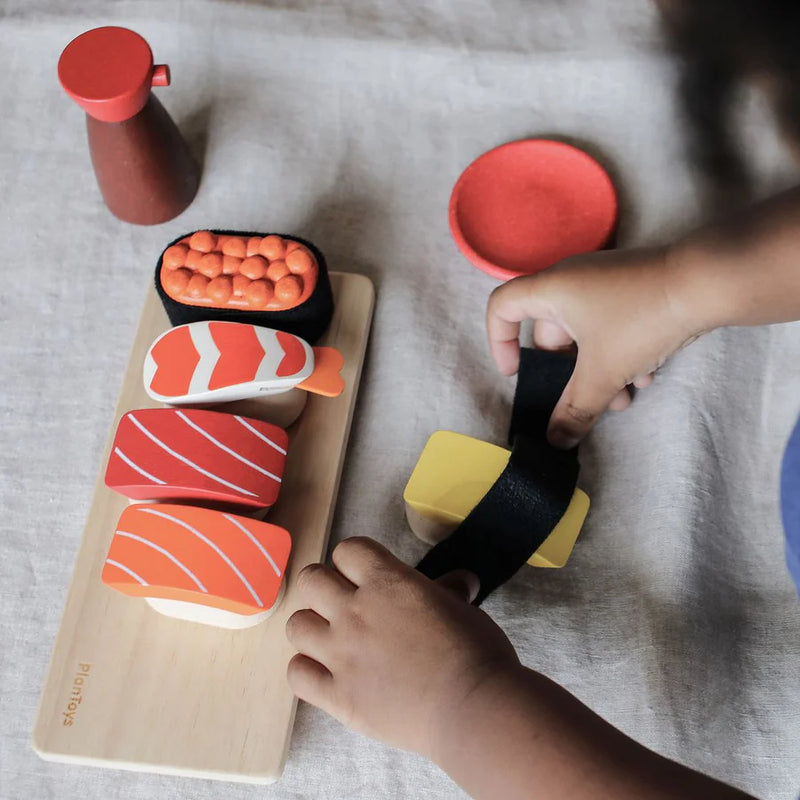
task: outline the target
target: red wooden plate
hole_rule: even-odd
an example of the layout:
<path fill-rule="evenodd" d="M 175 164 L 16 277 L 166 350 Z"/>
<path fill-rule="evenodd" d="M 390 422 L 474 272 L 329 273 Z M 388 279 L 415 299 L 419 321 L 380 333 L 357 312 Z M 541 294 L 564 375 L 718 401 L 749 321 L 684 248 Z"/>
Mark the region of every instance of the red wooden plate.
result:
<path fill-rule="evenodd" d="M 460 250 L 478 268 L 501 280 L 537 272 L 568 256 L 600 249 L 609 241 L 616 225 L 618 209 L 616 191 L 610 178 L 598 162 L 581 150 L 561 142 L 542 139 L 514 141 L 489 151 L 470 164 L 457 181 L 450 198 L 449 217 L 451 232 Z"/>

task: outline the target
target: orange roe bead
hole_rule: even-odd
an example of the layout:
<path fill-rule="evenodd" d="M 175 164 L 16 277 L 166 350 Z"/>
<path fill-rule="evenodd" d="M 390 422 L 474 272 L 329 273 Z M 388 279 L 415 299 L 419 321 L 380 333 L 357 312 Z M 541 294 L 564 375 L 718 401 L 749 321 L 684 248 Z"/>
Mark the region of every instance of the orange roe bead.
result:
<path fill-rule="evenodd" d="M 286 250 L 287 254 L 303 246 L 295 240 L 287 239 L 286 242 Z"/>
<path fill-rule="evenodd" d="M 193 299 L 198 299 L 204 297 L 206 293 L 206 289 L 209 281 L 204 275 L 198 274 L 194 274 L 191 278 L 186 288 L 186 294 Z"/>
<path fill-rule="evenodd" d="M 239 237 L 232 236 L 222 245 L 221 249 L 224 255 L 237 257 L 238 258 L 244 258 L 247 254 L 247 248 L 245 242 Z"/>
<path fill-rule="evenodd" d="M 188 253 L 186 257 L 185 266 L 194 271 L 198 270 L 200 262 L 204 255 L 205 254 L 200 251 L 192 249 Z"/>
<path fill-rule="evenodd" d="M 276 260 L 282 260 L 286 252 L 286 246 L 282 238 L 276 235 L 269 235 L 262 239 L 259 250 L 260 254 L 271 261 Z"/>
<path fill-rule="evenodd" d="M 163 265 L 169 269 L 176 269 L 182 267 L 185 263 L 189 250 L 188 246 L 184 244 L 176 244 L 167 248 L 164 252 L 162 259 Z"/>
<path fill-rule="evenodd" d="M 233 292 L 232 279 L 227 276 L 219 276 L 211 280 L 206 291 L 208 297 L 217 304 L 221 305 L 226 303 L 230 298 Z"/>
<path fill-rule="evenodd" d="M 180 268 L 165 273 L 162 280 L 162 285 L 167 292 L 174 297 L 178 297 L 183 293 L 190 281 L 192 274 L 189 269 Z"/>
<path fill-rule="evenodd" d="M 267 276 L 275 283 L 285 276 L 288 275 L 290 270 L 285 261 L 281 260 L 270 262 L 267 272 Z"/>
<path fill-rule="evenodd" d="M 245 292 L 245 297 L 249 305 L 253 307 L 260 308 L 264 307 L 269 301 L 273 294 L 273 289 L 272 285 L 269 281 L 261 280 L 255 280 L 247 288 Z"/>
<path fill-rule="evenodd" d="M 246 290 L 251 282 L 249 278 L 241 274 L 235 274 L 232 281 L 233 287 L 233 293 L 234 297 L 243 297 Z"/>
<path fill-rule="evenodd" d="M 248 257 L 259 253 L 260 245 L 262 240 L 261 237 L 251 237 L 247 242 L 246 250 L 246 254 Z"/>
<path fill-rule="evenodd" d="M 215 235 L 208 231 L 196 231 L 191 237 L 189 241 L 189 246 L 193 249 L 198 250 L 205 253 L 210 252 L 214 249 L 216 243 L 216 239 Z"/>
<path fill-rule="evenodd" d="M 275 298 L 283 304 L 288 306 L 298 301 L 301 295 L 302 289 L 299 279 L 293 275 L 286 275 L 277 282 L 275 288 Z"/>
<path fill-rule="evenodd" d="M 295 274 L 302 274 L 307 272 L 312 268 L 313 262 L 311 254 L 304 248 L 300 247 L 287 255 L 286 262 L 290 271 Z"/>
<path fill-rule="evenodd" d="M 224 255 L 222 258 L 222 272 L 226 275 L 233 275 L 238 273 L 242 262 L 242 259 L 238 257 L 229 255 Z"/>
<path fill-rule="evenodd" d="M 253 280 L 256 280 L 264 276 L 269 265 L 267 261 L 261 256 L 256 255 L 246 258 L 241 264 L 239 270 L 242 274 Z"/>
<path fill-rule="evenodd" d="M 208 277 L 214 279 L 222 273 L 223 267 L 222 256 L 218 253 L 206 253 L 201 259 L 199 263 L 199 272 Z"/>

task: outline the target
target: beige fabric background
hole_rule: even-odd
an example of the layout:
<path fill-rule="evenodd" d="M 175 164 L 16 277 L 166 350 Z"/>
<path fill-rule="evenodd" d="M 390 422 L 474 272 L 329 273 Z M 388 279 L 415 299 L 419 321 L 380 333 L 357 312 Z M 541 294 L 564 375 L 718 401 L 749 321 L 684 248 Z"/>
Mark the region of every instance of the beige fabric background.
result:
<path fill-rule="evenodd" d="M 622 244 L 661 241 L 703 219 L 673 96 L 674 68 L 646 0 L 360 0 L 280 2 L 3 0 L 0 4 L 0 186 L 2 414 L 0 556 L 0 793 L 2 800 L 333 798 L 455 798 L 464 796 L 434 766 L 349 733 L 317 711 L 301 705 L 283 781 L 268 789 L 42 763 L 30 750 L 29 735 L 114 403 L 152 265 L 165 241 L 197 227 L 282 230 L 310 237 L 325 251 L 333 268 L 364 272 L 378 285 L 378 305 L 333 535 L 334 541 L 353 534 L 374 535 L 411 563 L 424 551 L 404 523 L 400 492 L 429 433 L 443 427 L 502 442 L 513 386 L 492 369 L 483 335 L 483 305 L 494 283 L 460 258 L 447 232 L 446 207 L 450 188 L 465 164 L 495 144 L 524 136 L 558 133 L 592 144 L 613 171 L 622 192 Z M 590 521 L 568 568 L 557 572 L 526 570 L 484 605 L 511 636 L 525 662 L 556 679 L 619 727 L 655 749 L 772 800 L 795 798 L 800 787 L 800 604 L 784 566 L 776 490 L 780 450 L 800 409 L 800 326 L 717 331 L 679 354 L 626 414 L 605 419 L 583 449 L 582 483 L 594 500 Z M 149 230 L 119 223 L 101 205 L 90 168 L 81 113 L 60 91 L 54 68 L 63 45 L 87 28 L 110 23 L 131 26 L 149 39 L 158 60 L 171 63 L 174 83 L 158 93 L 206 162 L 201 192 L 182 218 Z M 744 96 L 739 130 L 763 193 L 796 179 L 758 98 Z"/>

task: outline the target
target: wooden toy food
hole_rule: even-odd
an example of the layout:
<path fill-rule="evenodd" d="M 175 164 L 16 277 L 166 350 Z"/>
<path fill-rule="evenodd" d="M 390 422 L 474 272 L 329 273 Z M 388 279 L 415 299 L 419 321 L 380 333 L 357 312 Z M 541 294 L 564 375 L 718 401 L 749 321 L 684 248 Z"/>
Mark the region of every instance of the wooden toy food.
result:
<path fill-rule="evenodd" d="M 145 500 L 181 500 L 220 503 L 247 508 L 265 508 L 275 504 L 280 490 L 289 437 L 283 429 L 262 421 L 238 415 L 193 409 L 160 408 L 129 411 L 122 416 L 115 435 L 105 475 L 105 482 L 108 487 L 132 499 Z"/>
<path fill-rule="evenodd" d="M 291 544 L 290 534 L 281 527 L 232 514 L 195 507 L 169 504 L 137 504 L 126 507 L 119 518 L 102 572 L 102 583 L 124 594 L 143 598 L 160 613 L 181 619 L 229 628 L 251 627 L 269 616 L 279 605 Z"/>
<path fill-rule="evenodd" d="M 289 748 L 297 701 L 285 679 L 289 650 L 283 622 L 298 605 L 295 576 L 308 564 L 324 560 L 339 489 L 372 316 L 374 291 L 371 281 L 363 275 L 334 272 L 329 275 L 335 299 L 335 314 L 321 344 L 331 345 L 343 354 L 344 393 L 334 401 L 305 391 L 289 391 L 264 399 L 247 399 L 224 405 L 225 412 L 290 425 L 273 417 L 274 406 L 298 398 L 306 404 L 291 430 L 289 448 L 278 501 L 269 511 L 269 522 L 292 533 L 291 555 L 284 567 L 269 539 L 261 538 L 259 522 L 243 520 L 278 566 L 286 596 L 270 619 L 240 631 L 170 619 L 157 612 L 143 599 L 108 587 L 112 582 L 143 594 L 148 589 L 128 574 L 104 565 L 115 529 L 148 536 L 153 522 L 170 522 L 137 509 L 147 508 L 173 514 L 161 505 L 129 506 L 150 525 L 131 528 L 116 524 L 129 501 L 99 480 L 93 493 L 32 736 L 32 745 L 39 756 L 54 761 L 262 785 L 279 780 Z M 167 329 L 168 321 L 151 282 L 122 384 L 116 416 L 152 405 L 142 381 L 143 360 L 150 344 Z M 280 579 L 255 545 L 244 562 L 227 548 L 238 529 L 218 517 L 213 531 L 226 534 L 225 545 L 192 519 L 184 519 L 229 555 L 267 608 L 270 603 L 259 580 Z M 114 558 L 153 586 L 158 582 L 147 570 L 158 563 L 172 566 L 186 579 L 193 601 L 204 593 L 175 564 L 150 546 L 120 536 L 115 544 L 140 545 L 150 557 L 143 565 Z M 201 542 L 211 563 L 226 569 L 232 582 L 236 576 L 213 549 Z M 220 592 L 188 558 L 186 564 L 211 594 Z M 217 609 L 192 602 L 178 608 L 212 614 Z M 237 587 L 260 615 L 263 611 L 241 582 Z M 77 714 L 66 707 L 76 690 L 81 694 Z M 254 577 L 249 570 L 261 563 L 266 574 Z M 174 533 L 191 535 L 186 529 L 172 523 Z M 157 606 L 170 601 L 156 597 L 151 601 Z"/>
<path fill-rule="evenodd" d="M 504 448 L 460 434 L 448 431 L 437 431 L 431 435 L 423 450 L 404 491 L 407 517 L 413 532 L 424 541 L 433 544 L 443 540 L 458 527 L 496 482 L 507 466 L 512 452 Z M 589 498 L 581 489 L 576 488 L 566 511 L 550 534 L 526 562 L 531 566 L 558 568 L 566 564 L 588 513 L 590 503 Z"/>
<path fill-rule="evenodd" d="M 465 169 L 452 191 L 449 207 L 450 229 L 456 244 L 467 259 L 481 270 L 502 281 L 521 275 L 538 272 L 568 256 L 596 250 L 606 246 L 616 227 L 618 204 L 616 190 L 608 174 L 596 160 L 583 151 L 563 142 L 544 139 L 527 139 L 507 143 L 484 153 Z"/>
<path fill-rule="evenodd" d="M 58 61 L 58 76 L 63 89 L 86 111 L 86 125 L 92 164 L 105 203 L 118 218 L 135 224 L 158 224 L 177 216 L 192 202 L 199 184 L 199 168 L 180 132 L 164 107 L 150 89 L 170 85 L 170 71 L 167 65 L 153 63 L 153 54 L 147 42 L 134 31 L 114 26 L 106 26 L 85 32 L 68 44 Z"/>
<path fill-rule="evenodd" d="M 295 387 L 326 396 L 337 396 L 345 389 L 340 373 L 344 363 L 340 352 L 330 347 L 312 347 L 297 336 L 284 332 L 242 323 L 217 321 L 191 323 L 170 329 L 157 338 L 146 354 L 144 365 L 144 385 L 149 397 L 162 402 L 176 404 L 218 403 L 285 392 Z"/>
<path fill-rule="evenodd" d="M 242 322 L 279 329 L 299 336 L 314 343 L 328 326 L 333 312 L 333 298 L 325 261 L 321 252 L 310 242 L 277 234 L 262 234 L 201 230 L 176 239 L 161 253 L 155 273 L 155 284 L 171 323 L 175 325 L 211 319 Z"/>
<path fill-rule="evenodd" d="M 472 441 L 440 439 L 430 449 L 441 451 L 430 460 L 438 463 L 438 468 L 427 468 L 428 480 L 434 487 L 426 499 L 435 506 L 446 500 L 450 518 L 457 518 L 466 506 L 466 515 L 452 532 L 433 546 L 416 566 L 422 574 L 434 580 L 454 570 L 465 569 L 478 577 L 479 589 L 472 603 L 479 605 L 486 597 L 512 577 L 563 523 L 564 527 L 557 538 L 567 535 L 567 547 L 555 548 L 554 558 L 564 561 L 572 545 L 588 508 L 588 499 L 575 498 L 579 469 L 577 447 L 567 451 L 557 449 L 547 442 L 547 428 L 553 409 L 574 371 L 575 359 L 569 355 L 520 347 L 517 383 L 512 410 L 509 437 L 511 448 L 503 466 L 502 457 L 494 450 L 488 458 L 496 462 L 491 473 L 481 464 L 482 472 L 477 480 L 463 471 L 472 461 L 482 462 L 484 448 Z M 581 521 L 575 528 L 573 518 Z"/>

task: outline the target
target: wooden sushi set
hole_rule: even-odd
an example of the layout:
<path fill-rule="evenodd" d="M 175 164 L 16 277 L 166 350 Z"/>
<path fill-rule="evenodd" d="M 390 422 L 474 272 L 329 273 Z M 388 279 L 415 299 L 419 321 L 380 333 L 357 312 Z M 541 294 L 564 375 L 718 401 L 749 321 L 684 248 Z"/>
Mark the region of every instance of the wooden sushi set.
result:
<path fill-rule="evenodd" d="M 264 784 L 279 777 L 286 757 L 296 704 L 284 676 L 292 652 L 282 628 L 294 609 L 293 578 L 307 564 L 324 558 L 372 315 L 375 291 L 366 276 L 328 271 L 323 255 L 311 243 L 292 237 L 224 231 L 197 231 L 168 244 L 157 263 L 154 289 L 148 292 L 80 548 L 34 731 L 34 746 L 44 758 Z"/>
<path fill-rule="evenodd" d="M 298 607 L 292 582 L 304 566 L 324 559 L 373 312 L 374 288 L 366 276 L 328 271 L 323 253 L 309 240 L 272 233 L 198 229 L 169 242 L 156 263 L 154 285 L 147 295 L 90 508 L 33 733 L 34 749 L 46 759 L 253 783 L 268 783 L 281 776 L 297 704 L 285 678 L 292 650 L 284 634 L 284 622 Z M 565 565 L 586 517 L 590 499 L 577 487 L 578 453 L 559 454 L 546 443 L 545 424 L 573 368 L 560 357 L 522 350 L 507 449 L 448 431 L 433 433 L 404 492 L 409 523 L 417 536 L 434 545 L 416 568 L 432 580 L 460 567 L 479 576 L 478 604 L 526 563 L 551 568 Z M 199 184 L 199 168 L 182 136 L 151 88 L 170 85 L 169 66 L 155 63 L 147 41 L 131 30 L 110 26 L 88 31 L 69 43 L 58 62 L 59 81 L 67 94 L 84 109 L 92 163 L 105 204 L 120 220 L 155 225 L 178 216 L 193 200 Z M 475 265 L 504 279 L 514 270 L 535 271 L 544 263 L 527 249 L 541 237 L 519 227 L 519 210 L 532 197 L 516 157 L 535 167 L 555 154 L 596 174 L 599 165 L 562 144 L 530 141 L 491 150 L 491 169 L 476 161 L 458 182 L 450 205 L 451 229 L 460 248 Z M 580 225 L 578 249 L 606 240 L 616 218 L 616 197 L 603 173 L 598 178 L 606 202 L 587 233 Z M 486 202 L 500 199 L 502 213 L 487 213 Z M 491 239 L 501 241 L 502 251 L 480 249 Z M 500 253 L 505 264 L 488 263 Z"/>

